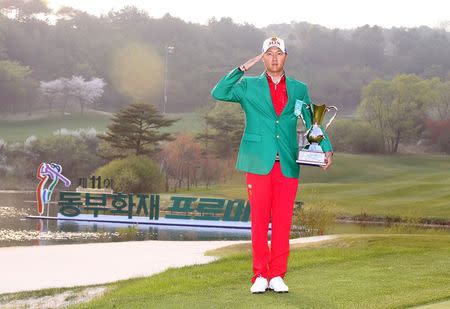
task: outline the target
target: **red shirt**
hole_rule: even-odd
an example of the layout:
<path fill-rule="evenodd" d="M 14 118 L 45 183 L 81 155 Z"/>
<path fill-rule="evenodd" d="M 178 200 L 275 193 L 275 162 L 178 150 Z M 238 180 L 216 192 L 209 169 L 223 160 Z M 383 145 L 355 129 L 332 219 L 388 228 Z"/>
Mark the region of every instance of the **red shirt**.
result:
<path fill-rule="evenodd" d="M 266 77 L 268 81 L 269 85 L 270 92 L 274 109 L 277 115 L 279 116 L 283 110 L 286 104 L 288 99 L 286 87 L 285 75 L 283 73 L 283 75 L 277 85 L 273 82 L 271 76 L 266 73 Z"/>

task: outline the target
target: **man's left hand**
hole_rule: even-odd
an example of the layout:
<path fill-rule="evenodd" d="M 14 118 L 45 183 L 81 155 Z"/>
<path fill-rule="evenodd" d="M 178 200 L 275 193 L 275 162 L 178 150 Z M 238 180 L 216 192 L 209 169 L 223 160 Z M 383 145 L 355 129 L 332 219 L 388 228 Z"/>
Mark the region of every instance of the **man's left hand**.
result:
<path fill-rule="evenodd" d="M 333 153 L 331 152 L 326 152 L 325 155 L 325 161 L 326 165 L 321 167 L 324 170 L 326 170 L 331 166 L 332 162 L 332 157 Z"/>

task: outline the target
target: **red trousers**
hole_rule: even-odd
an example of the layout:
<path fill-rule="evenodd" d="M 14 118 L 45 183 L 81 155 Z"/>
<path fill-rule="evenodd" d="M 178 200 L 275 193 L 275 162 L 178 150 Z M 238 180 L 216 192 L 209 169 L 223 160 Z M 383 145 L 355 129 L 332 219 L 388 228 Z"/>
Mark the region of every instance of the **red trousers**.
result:
<path fill-rule="evenodd" d="M 258 276 L 263 276 L 269 280 L 274 277 L 279 276 L 284 277 L 287 270 L 287 265 L 289 254 L 289 239 L 292 220 L 293 208 L 294 203 L 298 186 L 298 178 L 289 178 L 282 175 L 280 164 L 277 160 L 268 175 L 261 175 L 250 173 L 246 173 L 247 190 L 251 209 L 251 228 L 252 250 L 253 273 L 252 282 L 254 282 Z M 270 249 L 268 243 L 268 226 L 270 221 L 272 223 L 271 240 Z"/>

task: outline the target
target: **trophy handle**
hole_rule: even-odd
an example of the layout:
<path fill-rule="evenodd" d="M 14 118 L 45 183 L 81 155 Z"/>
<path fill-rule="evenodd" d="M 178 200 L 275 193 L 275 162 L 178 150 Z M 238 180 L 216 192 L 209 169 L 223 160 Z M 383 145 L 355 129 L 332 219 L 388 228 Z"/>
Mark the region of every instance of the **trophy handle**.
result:
<path fill-rule="evenodd" d="M 327 105 L 326 110 L 329 111 L 333 109 L 335 110 L 335 113 L 334 114 L 326 125 L 325 128 L 326 131 L 331 123 L 332 123 L 336 116 L 338 111 L 337 107 L 333 106 L 328 106 Z"/>

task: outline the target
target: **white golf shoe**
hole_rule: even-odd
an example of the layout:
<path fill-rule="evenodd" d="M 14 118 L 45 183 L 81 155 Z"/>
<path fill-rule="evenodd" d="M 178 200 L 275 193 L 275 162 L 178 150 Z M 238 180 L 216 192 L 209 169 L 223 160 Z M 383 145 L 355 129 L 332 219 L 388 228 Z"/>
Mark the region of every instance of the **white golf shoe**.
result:
<path fill-rule="evenodd" d="M 284 283 L 283 279 L 279 276 L 272 278 L 269 283 L 269 289 L 275 291 L 273 292 L 282 293 L 288 293 L 289 289 L 287 285 Z"/>
<path fill-rule="evenodd" d="M 252 286 L 250 289 L 251 293 L 255 294 L 258 293 L 263 293 L 267 290 L 268 286 L 268 281 L 266 278 L 262 277 L 257 277 Z"/>

